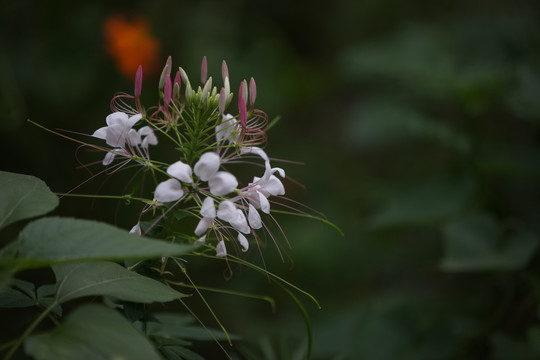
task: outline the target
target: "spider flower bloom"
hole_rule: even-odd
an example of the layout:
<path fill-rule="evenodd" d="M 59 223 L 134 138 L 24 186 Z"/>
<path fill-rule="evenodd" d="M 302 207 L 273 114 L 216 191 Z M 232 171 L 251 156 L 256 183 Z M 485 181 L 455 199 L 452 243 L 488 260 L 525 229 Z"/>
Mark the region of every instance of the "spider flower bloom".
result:
<path fill-rule="evenodd" d="M 147 20 L 143 18 L 138 18 L 130 21 L 121 16 L 115 15 L 108 18 L 105 22 L 103 28 L 106 41 L 106 50 L 114 60 L 120 72 L 126 77 L 131 78 L 136 71 L 139 65 L 142 65 L 148 73 L 153 73 L 157 68 L 158 61 L 159 43 L 155 37 L 151 34 Z"/>

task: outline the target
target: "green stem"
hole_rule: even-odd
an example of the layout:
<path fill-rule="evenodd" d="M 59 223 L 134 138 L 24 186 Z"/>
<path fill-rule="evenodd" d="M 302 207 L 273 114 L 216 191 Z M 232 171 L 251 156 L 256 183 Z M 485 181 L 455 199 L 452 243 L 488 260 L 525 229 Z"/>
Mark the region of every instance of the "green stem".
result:
<path fill-rule="evenodd" d="M 55 301 L 40 314 L 25 331 L 17 340 L 11 348 L 4 358 L 4 360 L 7 360 L 11 358 L 26 339 L 34 330 L 49 314 L 49 313 L 59 304 Z"/>

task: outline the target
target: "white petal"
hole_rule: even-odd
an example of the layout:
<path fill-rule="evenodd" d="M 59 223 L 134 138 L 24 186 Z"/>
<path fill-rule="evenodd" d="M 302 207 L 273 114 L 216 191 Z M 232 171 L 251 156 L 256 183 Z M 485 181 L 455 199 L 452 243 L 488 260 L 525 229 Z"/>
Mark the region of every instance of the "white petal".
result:
<path fill-rule="evenodd" d="M 106 139 L 106 143 L 111 146 L 116 147 L 123 147 L 129 130 L 119 124 L 114 124 L 109 126 L 107 130 Z"/>
<path fill-rule="evenodd" d="M 203 236 L 199 238 L 196 242 L 201 243 L 205 243 L 206 241 L 206 235 L 203 235 Z"/>
<path fill-rule="evenodd" d="M 179 181 L 175 179 L 169 179 L 160 183 L 156 188 L 154 192 L 154 196 L 157 201 L 162 202 L 168 202 L 175 201 L 179 199 L 183 196 L 184 192 Z"/>
<path fill-rule="evenodd" d="M 261 210 L 265 213 L 269 214 L 270 212 L 270 204 L 267 198 L 261 192 L 257 191 L 258 197 L 259 202 Z"/>
<path fill-rule="evenodd" d="M 271 195 L 275 196 L 284 195 L 285 191 L 284 187 L 282 183 L 276 176 L 272 175 L 271 175 L 269 179 L 265 185 L 264 184 L 263 189 Z"/>
<path fill-rule="evenodd" d="M 221 202 L 218 208 L 217 215 L 217 217 L 225 221 L 229 222 L 234 219 L 237 215 L 236 211 L 236 207 L 234 203 L 228 200 Z"/>
<path fill-rule="evenodd" d="M 241 209 L 236 209 L 236 217 L 230 221 L 229 221 L 232 226 L 239 231 L 243 233 L 248 234 L 252 231 L 251 230 L 247 222 L 246 218 L 244 214 Z"/>
<path fill-rule="evenodd" d="M 178 161 L 168 167 L 167 172 L 167 173 L 185 183 L 192 183 L 192 170 L 190 166 L 186 164 L 181 161 Z"/>
<path fill-rule="evenodd" d="M 209 183 L 211 193 L 217 196 L 223 196 L 230 193 L 238 187 L 238 183 L 234 175 L 224 171 L 218 172 L 208 180 L 208 185 Z"/>
<path fill-rule="evenodd" d="M 195 174 L 203 181 L 207 181 L 214 175 L 215 175 L 219 168 L 220 164 L 220 159 L 218 154 L 214 152 L 208 152 L 203 154 L 197 163 L 195 164 L 194 169 Z"/>
<path fill-rule="evenodd" d="M 138 146 L 141 142 L 141 137 L 137 132 L 136 130 L 132 129 L 131 129 L 128 131 L 127 138 L 129 142 L 132 146 Z"/>
<path fill-rule="evenodd" d="M 201 207 L 200 214 L 205 217 L 212 218 L 212 219 L 216 217 L 216 212 L 214 204 L 214 199 L 210 197 L 206 197 L 206 198 L 203 202 Z"/>
<path fill-rule="evenodd" d="M 249 249 L 249 243 L 245 236 L 243 234 L 239 233 L 238 234 L 238 240 L 242 248 L 242 251 L 245 252 Z"/>
<path fill-rule="evenodd" d="M 136 114 L 129 118 L 124 123 L 127 127 L 131 128 L 132 127 L 141 119 L 142 119 L 142 114 Z"/>
<path fill-rule="evenodd" d="M 142 146 L 147 148 L 149 144 L 150 145 L 154 145 L 154 146 L 158 144 L 158 140 L 154 133 L 153 129 L 149 126 L 144 126 L 138 130 L 139 135 L 142 137 L 144 136 L 144 138 L 142 142 Z"/>
<path fill-rule="evenodd" d="M 254 229 L 258 229 L 262 227 L 262 223 L 260 215 L 253 205 L 249 204 L 248 217 L 248 221 L 250 226 Z"/>
<path fill-rule="evenodd" d="M 113 113 L 112 113 L 106 117 L 106 121 L 107 125 L 111 126 L 115 124 L 125 125 L 124 124 L 128 121 L 128 115 L 122 112 L 115 112 Z"/>
<path fill-rule="evenodd" d="M 210 218 L 203 217 L 199 222 L 194 232 L 197 236 L 199 236 L 205 233 L 211 224 L 213 220 L 214 219 Z"/>
<path fill-rule="evenodd" d="M 101 127 L 94 132 L 92 136 L 98 138 L 105 140 L 106 138 L 107 132 L 108 127 Z"/>
<path fill-rule="evenodd" d="M 246 154 L 250 153 L 255 154 L 261 157 L 264 161 L 269 163 L 269 159 L 266 153 L 261 148 L 254 146 L 250 147 L 244 147 L 240 149 L 240 153 L 242 154 Z"/>
<path fill-rule="evenodd" d="M 220 241 L 219 241 L 216 247 L 216 256 L 221 257 L 225 257 L 227 254 L 226 248 L 223 240 L 222 240 Z"/>
<path fill-rule="evenodd" d="M 105 156 L 105 157 L 102 162 L 103 165 L 105 166 L 109 165 L 113 161 L 115 157 L 115 153 L 113 152 L 108 152 Z"/>
<path fill-rule="evenodd" d="M 142 233 L 139 223 L 136 224 L 136 225 L 132 227 L 132 228 L 129 232 L 129 233 L 141 236 L 142 234 Z"/>

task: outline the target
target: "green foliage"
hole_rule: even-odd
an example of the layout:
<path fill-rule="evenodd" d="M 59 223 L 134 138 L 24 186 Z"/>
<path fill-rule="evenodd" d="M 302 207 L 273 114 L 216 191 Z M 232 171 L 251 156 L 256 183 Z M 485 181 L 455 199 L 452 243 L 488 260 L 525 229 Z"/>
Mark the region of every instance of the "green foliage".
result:
<path fill-rule="evenodd" d="M 174 244 L 158 240 L 136 236 L 110 225 L 93 221 L 51 217 L 32 221 L 23 229 L 15 240 L 0 250 L 0 263 L 2 271 L 2 286 L 0 290 L 0 308 L 18 308 L 39 307 L 42 313 L 33 321 L 19 338 L 2 346 L 6 359 L 11 358 L 23 343 L 26 353 L 36 359 L 76 358 L 81 359 L 130 358 L 161 359 L 158 349 L 169 359 L 201 359 L 198 355 L 184 347 L 192 343 L 183 339 L 216 341 L 225 337 L 208 330 L 203 330 L 190 323 L 170 316 L 158 317 L 158 322 L 151 323 L 147 330 L 152 334 L 145 336 L 135 325 L 147 328 L 147 324 L 138 324 L 139 315 L 133 325 L 128 319 L 134 304 L 141 304 L 144 318 L 148 316 L 145 304 L 156 302 L 162 303 L 180 299 L 186 296 L 167 285 L 163 279 L 159 280 L 145 276 L 108 260 L 132 260 L 183 255 L 193 250 L 195 246 Z M 24 175 L 1 173 L 0 179 L 16 182 L 15 191 L 0 191 L 0 199 L 4 199 L 4 225 L 20 220 L 43 214 L 56 206 L 57 199 L 40 180 Z M 34 283 L 9 276 L 23 270 L 47 266 L 51 266 L 57 282 L 36 287 Z M 70 300 L 101 296 L 121 312 L 97 304 L 79 306 L 60 323 L 55 319 L 63 317 L 62 305 Z M 37 335 L 31 335 L 37 327 L 47 317 L 52 318 L 57 325 L 56 329 Z M 45 206 L 35 206 L 34 201 L 38 201 Z M 141 267 L 137 262 L 133 267 Z M 174 338 L 177 343 L 169 343 Z"/>
<path fill-rule="evenodd" d="M 43 181 L 32 176 L 11 173 L 0 171 L 0 229 L 16 221 L 46 214 L 54 209 L 58 204 L 58 197 L 52 193 Z"/>
<path fill-rule="evenodd" d="M 195 246 L 172 244 L 157 240 L 142 238 L 110 225 L 93 221 L 68 218 L 51 217 L 37 220 L 32 222 L 23 229 L 16 240 L 0 252 L 0 265 L 12 266 L 19 270 L 60 263 L 78 261 L 136 259 L 179 255 L 193 250 Z"/>
<path fill-rule="evenodd" d="M 170 288 L 162 283 L 128 270 L 118 264 L 99 261 L 101 262 L 82 263 L 55 265 L 52 267 L 56 277 L 57 286 L 56 301 L 61 303 L 82 297 L 100 295 L 113 297 L 122 300 L 141 303 L 162 302 L 167 302 L 186 296 L 179 292 Z"/>
<path fill-rule="evenodd" d="M 32 336 L 25 342 L 25 351 L 36 359 L 42 360 L 71 359 L 157 359 L 161 358 L 148 339 L 122 316 L 116 311 L 100 305 L 85 305 L 80 307 L 67 317 L 61 326 L 49 332 Z"/>

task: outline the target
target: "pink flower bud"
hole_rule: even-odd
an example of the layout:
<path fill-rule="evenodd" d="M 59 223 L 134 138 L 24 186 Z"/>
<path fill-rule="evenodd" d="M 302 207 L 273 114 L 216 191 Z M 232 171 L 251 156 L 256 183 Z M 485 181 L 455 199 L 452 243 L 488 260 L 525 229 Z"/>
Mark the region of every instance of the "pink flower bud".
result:
<path fill-rule="evenodd" d="M 175 76 L 173 88 L 173 93 L 174 99 L 178 99 L 179 97 L 181 86 L 181 78 L 180 73 L 181 72 L 177 71 Z"/>
<path fill-rule="evenodd" d="M 165 79 L 169 77 L 171 72 L 172 64 L 172 60 L 171 56 L 169 56 L 164 67 L 160 77 L 159 85 L 159 89 L 161 90 L 164 88 L 165 84 Z"/>
<path fill-rule="evenodd" d="M 201 85 L 204 87 L 205 84 L 207 79 L 208 70 L 207 65 L 207 60 L 205 55 L 202 60 L 201 67 Z"/>
<path fill-rule="evenodd" d="M 220 92 L 219 99 L 218 107 L 220 114 L 224 114 L 225 108 L 226 106 L 227 96 L 226 92 L 224 88 L 222 88 Z"/>
<path fill-rule="evenodd" d="M 136 72 L 135 79 L 134 94 L 136 98 L 139 98 L 141 96 L 142 84 L 143 74 L 143 70 L 141 65 L 140 64 Z"/>
<path fill-rule="evenodd" d="M 254 106 L 255 101 L 256 97 L 257 94 L 255 81 L 253 77 L 251 77 L 249 85 L 249 97 L 250 107 L 253 108 Z"/>
<path fill-rule="evenodd" d="M 225 82 L 225 79 L 229 77 L 229 74 L 227 65 L 225 61 L 226 60 L 223 60 L 222 65 L 222 77 Z"/>
<path fill-rule="evenodd" d="M 244 95 L 245 82 L 241 82 L 241 84 L 239 90 L 238 105 L 240 122 L 243 129 L 247 128 L 247 110 L 246 101 Z"/>
<path fill-rule="evenodd" d="M 242 85 L 243 83 L 242 92 L 242 96 L 245 102 L 249 101 L 248 100 L 248 85 L 246 80 L 243 80 Z"/>
<path fill-rule="evenodd" d="M 165 108 L 168 108 L 172 97 L 172 86 L 171 81 L 169 76 L 167 76 L 165 80 L 164 91 L 164 102 Z"/>

